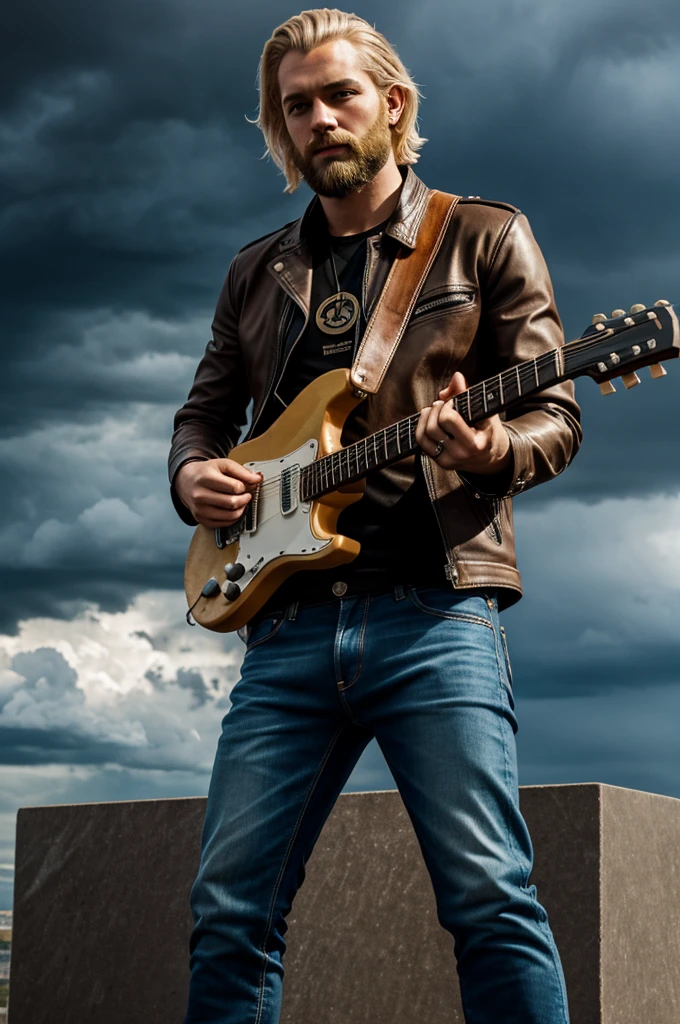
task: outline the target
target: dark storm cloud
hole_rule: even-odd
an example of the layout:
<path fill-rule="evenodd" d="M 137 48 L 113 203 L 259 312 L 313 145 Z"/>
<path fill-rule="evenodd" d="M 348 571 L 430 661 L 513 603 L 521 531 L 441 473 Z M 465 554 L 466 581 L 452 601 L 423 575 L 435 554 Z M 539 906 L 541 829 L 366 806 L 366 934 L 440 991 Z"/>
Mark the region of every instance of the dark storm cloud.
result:
<path fill-rule="evenodd" d="M 184 399 L 207 338 L 214 302 L 230 258 L 240 245 L 298 215 L 309 197 L 304 188 L 293 198 L 282 196 L 283 178 L 262 156 L 262 135 L 246 121 L 257 109 L 256 66 L 263 42 L 274 26 L 295 11 L 282 2 L 257 4 L 236 24 L 233 9 L 217 3 L 161 0 L 140 5 L 129 0 L 96 10 L 72 0 L 56 9 L 28 2 L 10 9 L 0 70 L 0 245 L 5 389 L 0 414 L 0 467 L 8 495 L 0 537 L 0 560 L 8 579 L 5 625 L 32 614 L 69 615 L 80 596 L 116 610 L 143 587 L 178 584 L 188 533 L 169 506 L 163 468 L 173 411 Z M 433 3 L 402 11 L 384 3 L 364 4 L 357 10 L 392 40 L 423 89 L 422 130 L 429 139 L 417 170 L 432 185 L 509 201 L 526 211 L 550 265 L 568 338 L 579 335 L 595 311 L 678 295 L 677 192 L 677 76 L 680 18 L 677 5 L 660 0 L 645 8 L 622 0 L 616 3 L 485 5 L 453 9 Z M 673 364 L 666 380 L 603 400 L 591 381 L 578 382 L 585 423 L 585 445 L 566 475 L 517 502 L 545 502 L 567 496 L 591 503 L 609 494 L 673 492 L 680 483 L 680 462 L 674 458 L 678 374 Z M 47 566 L 52 574 L 47 588 L 39 572 Z"/>

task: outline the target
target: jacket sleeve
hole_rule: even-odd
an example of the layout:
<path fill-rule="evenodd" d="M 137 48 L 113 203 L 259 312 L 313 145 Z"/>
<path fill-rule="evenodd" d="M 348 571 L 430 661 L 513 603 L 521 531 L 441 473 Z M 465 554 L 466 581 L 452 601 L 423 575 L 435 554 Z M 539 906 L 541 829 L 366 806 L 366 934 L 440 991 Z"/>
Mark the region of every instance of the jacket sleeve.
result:
<path fill-rule="evenodd" d="M 219 297 L 212 328 L 212 337 L 198 366 L 187 401 L 174 416 L 174 428 L 168 461 L 171 498 L 180 518 L 189 525 L 197 525 L 195 518 L 179 498 L 174 487 L 174 481 L 178 470 L 185 462 L 201 459 L 224 458 L 237 443 L 249 398 L 248 386 L 244 371 L 238 336 L 238 304 L 236 296 L 236 257 L 231 264 Z"/>
<path fill-rule="evenodd" d="M 504 227 L 491 258 L 483 295 L 484 323 L 483 328 L 497 373 L 564 344 L 564 334 L 555 303 L 551 280 L 545 261 L 525 216 L 516 211 Z M 580 410 L 576 401 L 573 381 L 566 381 L 531 395 L 509 410 L 504 425 L 510 440 L 512 459 L 509 469 L 490 476 L 465 474 L 481 493 L 497 497 L 512 496 L 554 477 L 563 471 L 577 452 L 581 442 Z"/>

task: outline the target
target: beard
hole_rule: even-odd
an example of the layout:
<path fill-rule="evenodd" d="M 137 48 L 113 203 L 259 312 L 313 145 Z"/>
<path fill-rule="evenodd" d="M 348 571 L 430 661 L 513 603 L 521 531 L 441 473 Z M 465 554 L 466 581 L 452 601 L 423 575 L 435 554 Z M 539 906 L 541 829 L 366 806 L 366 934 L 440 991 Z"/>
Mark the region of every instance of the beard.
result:
<path fill-rule="evenodd" d="M 293 162 L 311 189 L 323 197 L 340 198 L 361 189 L 373 179 L 386 163 L 392 149 L 392 139 L 386 110 L 381 110 L 374 122 L 359 139 L 346 132 L 339 131 L 315 140 L 302 155 L 294 146 L 292 153 Z M 314 157 L 316 150 L 333 145 L 345 145 L 348 151 L 339 156 Z"/>

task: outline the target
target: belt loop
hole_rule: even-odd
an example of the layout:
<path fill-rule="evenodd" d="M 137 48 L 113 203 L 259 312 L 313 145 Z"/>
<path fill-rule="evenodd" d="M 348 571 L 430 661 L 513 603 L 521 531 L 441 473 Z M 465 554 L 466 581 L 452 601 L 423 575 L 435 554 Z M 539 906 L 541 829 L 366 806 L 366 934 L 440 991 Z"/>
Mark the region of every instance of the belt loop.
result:
<path fill-rule="evenodd" d="M 296 600 L 290 603 L 286 610 L 286 618 L 290 621 L 294 621 L 296 617 L 299 606 L 299 601 Z"/>
<path fill-rule="evenodd" d="M 403 585 L 400 583 L 394 584 L 394 595 L 396 602 L 404 599 L 406 595 Z"/>

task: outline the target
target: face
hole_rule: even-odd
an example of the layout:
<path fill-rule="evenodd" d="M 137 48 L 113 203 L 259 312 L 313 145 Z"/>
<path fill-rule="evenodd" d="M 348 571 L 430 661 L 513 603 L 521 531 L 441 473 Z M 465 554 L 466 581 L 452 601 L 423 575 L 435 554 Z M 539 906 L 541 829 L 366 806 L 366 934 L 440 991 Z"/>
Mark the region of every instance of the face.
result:
<path fill-rule="evenodd" d="M 390 120 L 399 120 L 394 111 L 400 112 L 400 91 L 395 86 L 386 97 L 379 94 L 368 74 L 358 67 L 358 53 L 348 40 L 334 40 L 318 47 L 307 54 L 292 50 L 283 57 L 279 70 L 279 81 L 285 122 L 291 139 L 293 160 L 310 187 L 320 195 L 337 198 L 357 191 L 373 179 L 392 155 Z"/>

